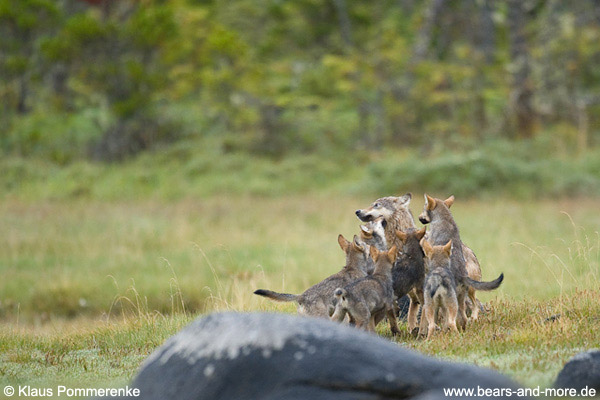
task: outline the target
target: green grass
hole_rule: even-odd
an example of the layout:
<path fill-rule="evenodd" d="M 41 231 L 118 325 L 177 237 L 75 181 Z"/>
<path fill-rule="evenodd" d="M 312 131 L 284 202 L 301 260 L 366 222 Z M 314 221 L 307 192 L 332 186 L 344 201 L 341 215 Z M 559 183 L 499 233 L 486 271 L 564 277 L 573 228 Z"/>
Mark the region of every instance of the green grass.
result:
<path fill-rule="evenodd" d="M 274 303 L 251 294 L 256 287 L 297 293 L 341 268 L 344 259 L 335 239 L 340 232 L 349 238 L 359 230 L 353 211 L 372 202 L 372 197 L 323 194 L 271 197 L 249 196 L 212 196 L 176 200 L 104 201 L 85 199 L 26 201 L 8 198 L 0 203 L 0 294 L 0 384 L 47 384 L 69 382 L 95 386 L 124 384 L 133 376 L 140 362 L 157 346 L 199 313 L 228 309 L 294 312 L 293 304 Z M 490 303 L 492 311 L 476 323 L 476 328 L 458 336 L 440 335 L 430 343 L 399 337 L 402 344 L 433 356 L 471 362 L 495 368 L 528 385 L 549 384 L 563 364 L 572 354 L 600 343 L 597 325 L 600 308 L 596 293 L 600 287 L 600 217 L 597 199 L 516 201 L 499 198 L 484 200 L 464 200 L 459 197 L 451 209 L 461 229 L 462 239 L 478 254 L 486 280 L 505 272 L 505 283 L 495 292 L 478 294 L 482 300 Z M 416 193 L 411 206 L 415 216 L 421 212 L 422 196 Z M 540 322 L 555 313 L 562 316 L 553 323 Z"/>
<path fill-rule="evenodd" d="M 519 300 L 510 299 L 494 300 L 489 303 L 491 310 L 470 326 L 463 334 L 439 334 L 431 342 L 408 339 L 400 339 L 401 343 L 420 352 L 445 359 L 467 362 L 497 370 L 508 375 L 522 384 L 529 386 L 550 386 L 568 359 L 579 352 L 596 347 L 600 340 L 600 333 L 597 329 L 600 312 L 597 290 L 578 291 L 549 300 L 542 301 L 530 297 Z M 384 328 L 382 323 L 378 329 Z"/>
<path fill-rule="evenodd" d="M 7 198 L 24 201 L 52 200 L 57 201 L 86 200 L 121 201 L 155 200 L 161 202 L 179 201 L 186 198 L 210 198 L 216 196 L 248 196 L 277 197 L 289 195 L 324 194 L 362 195 L 414 191 L 429 191 L 454 194 L 462 198 L 484 198 L 495 195 L 531 199 L 537 196 L 600 196 L 600 150 L 596 147 L 581 155 L 562 150 L 562 146 L 549 140 L 546 135 L 534 140 L 515 143 L 505 141 L 467 142 L 456 145 L 454 149 L 443 146 L 435 146 L 427 152 L 409 148 L 372 152 L 364 150 L 321 148 L 318 152 L 290 155 L 279 158 L 260 157 L 241 150 L 229 149 L 226 138 L 210 136 L 195 140 L 189 139 L 147 152 L 122 163 L 114 164 L 94 163 L 79 157 L 60 162 L 50 157 L 28 157 L 8 153 L 0 159 L 0 189 Z"/>
<path fill-rule="evenodd" d="M 84 319 L 73 321 L 55 321 L 46 325 L 42 328 L 22 328 L 15 326 L 5 326 L 0 329 L 0 385 L 29 385 L 33 387 L 51 387 L 57 384 L 74 387 L 114 387 L 126 385 L 143 360 L 167 338 L 187 324 L 191 319 L 182 315 L 163 317 L 157 314 L 147 314 L 143 318 L 103 322 Z"/>

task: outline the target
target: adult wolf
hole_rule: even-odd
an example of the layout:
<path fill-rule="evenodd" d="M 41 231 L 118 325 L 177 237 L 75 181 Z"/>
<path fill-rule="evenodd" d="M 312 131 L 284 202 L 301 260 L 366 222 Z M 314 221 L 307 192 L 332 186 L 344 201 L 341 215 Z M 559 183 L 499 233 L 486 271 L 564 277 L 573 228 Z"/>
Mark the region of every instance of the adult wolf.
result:
<path fill-rule="evenodd" d="M 391 196 L 379 198 L 372 203 L 369 208 L 356 210 L 356 215 L 361 221 L 366 222 L 372 221 L 378 218 L 383 218 L 385 222 L 385 235 L 388 248 L 394 245 L 401 249 L 402 244 L 396 235 L 397 230 L 405 232 L 411 229 L 415 229 L 414 219 L 409 207 L 412 196 L 411 192 L 398 197 Z"/>

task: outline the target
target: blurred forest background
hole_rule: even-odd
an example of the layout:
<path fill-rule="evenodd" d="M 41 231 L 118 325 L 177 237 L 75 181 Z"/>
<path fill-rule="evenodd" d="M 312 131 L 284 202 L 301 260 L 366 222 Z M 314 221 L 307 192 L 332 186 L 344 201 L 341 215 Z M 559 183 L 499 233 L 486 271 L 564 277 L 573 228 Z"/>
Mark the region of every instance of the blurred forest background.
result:
<path fill-rule="evenodd" d="M 388 0 L 375 2 L 352 0 L 236 0 L 225 2 L 205 0 L 0 0 L 0 150 L 2 154 L 0 186 L 5 194 L 26 198 L 100 197 L 115 198 L 154 195 L 167 198 L 218 193 L 277 194 L 342 186 L 356 191 L 389 194 L 404 190 L 425 190 L 468 196 L 500 193 L 514 196 L 547 195 L 600 195 L 600 0 L 517 0 Z"/>

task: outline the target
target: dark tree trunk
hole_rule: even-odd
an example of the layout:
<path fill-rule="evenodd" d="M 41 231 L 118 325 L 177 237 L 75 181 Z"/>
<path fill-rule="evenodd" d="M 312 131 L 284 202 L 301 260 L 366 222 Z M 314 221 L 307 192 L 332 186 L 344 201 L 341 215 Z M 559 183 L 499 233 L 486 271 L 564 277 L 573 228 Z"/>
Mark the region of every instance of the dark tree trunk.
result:
<path fill-rule="evenodd" d="M 340 26 L 340 31 L 342 39 L 347 50 L 351 49 L 353 46 L 351 21 L 350 20 L 347 7 L 345 0 L 333 0 L 334 6 L 335 6 L 338 18 L 338 22 Z"/>
<path fill-rule="evenodd" d="M 496 43 L 496 29 L 492 17 L 493 9 L 492 0 L 472 0 L 470 4 L 476 12 L 477 19 L 471 26 L 470 33 L 477 55 L 476 59 L 474 60 L 477 64 L 473 81 L 473 96 L 474 100 L 473 109 L 473 117 L 475 134 L 478 139 L 484 139 L 484 134 L 488 127 L 488 117 L 486 111 L 486 102 L 483 94 L 486 85 L 485 78 L 484 65 L 491 65 L 493 62 Z"/>
<path fill-rule="evenodd" d="M 534 136 L 536 128 L 536 114 L 533 105 L 534 90 L 532 81 L 528 47 L 526 33 L 526 15 L 522 0 L 508 0 L 508 20 L 511 62 L 515 65 L 512 79 L 511 110 L 511 116 L 515 129 L 516 136 L 522 138 L 529 138 Z"/>
<path fill-rule="evenodd" d="M 426 58 L 432 39 L 435 25 L 445 5 L 445 0 L 431 0 L 427 6 L 424 17 L 423 24 L 418 32 L 412 56 L 412 62 L 417 63 Z"/>
<path fill-rule="evenodd" d="M 492 18 L 493 9 L 492 4 L 492 0 L 482 0 L 480 11 L 479 35 L 477 43 L 480 50 L 484 56 L 486 64 L 492 64 L 495 50 L 496 34 L 494 22 Z"/>
<path fill-rule="evenodd" d="M 19 88 L 17 100 L 17 114 L 26 114 L 29 110 L 27 103 L 28 91 L 29 93 L 27 78 L 24 76 L 19 79 Z"/>

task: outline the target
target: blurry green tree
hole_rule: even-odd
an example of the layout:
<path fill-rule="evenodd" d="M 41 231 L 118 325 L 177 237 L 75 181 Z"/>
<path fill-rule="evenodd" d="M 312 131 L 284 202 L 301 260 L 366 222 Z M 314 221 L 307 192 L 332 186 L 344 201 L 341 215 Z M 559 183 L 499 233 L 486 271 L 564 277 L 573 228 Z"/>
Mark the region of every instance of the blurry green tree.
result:
<path fill-rule="evenodd" d="M 44 42 L 43 50 L 47 58 L 64 66 L 69 71 L 68 75 L 78 82 L 78 94 L 88 98 L 101 94 L 114 120 L 91 147 L 91 153 L 94 158 L 106 160 L 118 160 L 150 147 L 157 143 L 174 139 L 177 133 L 169 122 L 161 118 L 156 106 L 161 99 L 162 91 L 168 87 L 169 60 L 164 56 L 167 49 L 176 43 L 178 33 L 172 9 L 161 1 L 147 1 L 143 3 L 132 1 L 104 1 L 101 9 L 79 12 L 69 15 L 61 29 L 55 37 Z"/>
<path fill-rule="evenodd" d="M 221 2 L 206 0 L 0 0 L 0 93 L 3 123 L 10 140 L 0 140 L 1 149 L 8 152 L 32 147 L 14 145 L 19 141 L 33 141 L 46 118 L 74 118 L 86 127 L 89 152 L 96 159 L 119 160 L 184 135 L 218 136 L 224 151 L 246 151 L 277 157 L 293 152 L 362 148 L 375 151 L 386 147 L 418 147 L 427 152 L 434 146 L 476 144 L 489 139 L 528 140 L 546 131 L 580 152 L 597 143 L 600 126 L 600 75 L 596 66 L 600 58 L 600 6 L 596 0 L 565 2 L 557 0 L 436 0 L 369 3 L 357 0 L 316 1 L 240 0 Z"/>
<path fill-rule="evenodd" d="M 4 117 L 13 112 L 24 115 L 31 107 L 32 82 L 39 79 L 43 72 L 44 66 L 40 59 L 37 47 L 40 38 L 52 34 L 57 28 L 57 23 L 61 9 L 53 0 L 24 0 L 20 1 L 8 0 L 0 0 L 0 63 L 0 76 L 2 76 L 0 95 Z"/>

